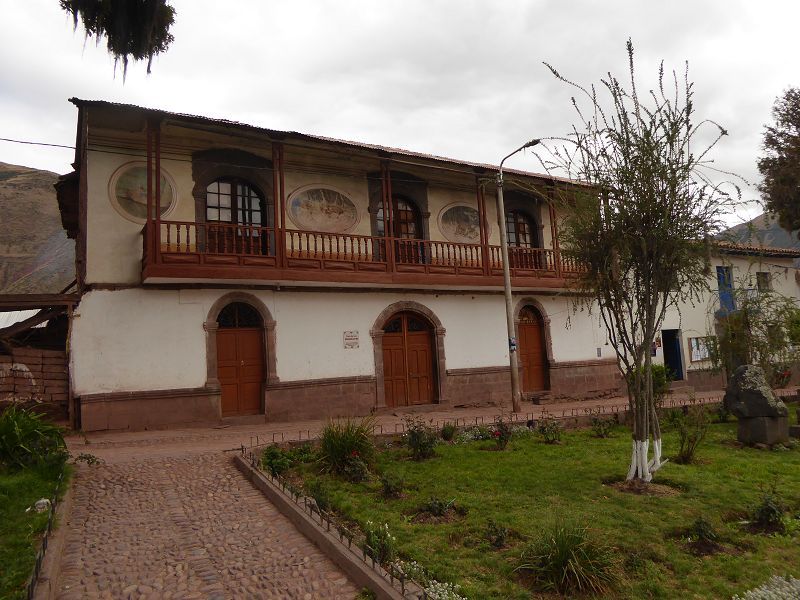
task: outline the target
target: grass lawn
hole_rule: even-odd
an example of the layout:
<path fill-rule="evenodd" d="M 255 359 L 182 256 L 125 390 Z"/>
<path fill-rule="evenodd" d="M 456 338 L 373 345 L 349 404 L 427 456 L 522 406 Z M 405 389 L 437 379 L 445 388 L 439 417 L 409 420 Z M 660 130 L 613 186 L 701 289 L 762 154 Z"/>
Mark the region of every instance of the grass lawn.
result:
<path fill-rule="evenodd" d="M 0 599 L 25 598 L 25 585 L 33 569 L 41 535 L 47 525 L 48 513 L 25 513 L 25 510 L 40 498 L 52 498 L 53 493 L 61 466 L 55 465 L 50 467 L 32 468 L 12 473 L 0 472 Z"/>
<path fill-rule="evenodd" d="M 356 485 L 322 475 L 332 488 L 333 504 L 340 515 L 358 522 L 388 523 L 403 558 L 416 560 L 426 566 L 437 580 L 461 584 L 463 594 L 472 599 L 532 597 L 513 569 L 527 536 L 535 536 L 543 527 L 561 518 L 587 525 L 598 538 L 618 548 L 625 570 L 625 582 L 613 598 L 727 598 L 759 585 L 774 574 L 800 575 L 800 535 L 769 536 L 747 533 L 727 515 L 750 508 L 760 500 L 762 487 L 776 484 L 779 493 L 795 512 L 800 511 L 800 449 L 773 451 L 734 447 L 736 423 L 714 424 L 698 453 L 698 464 L 680 465 L 670 462 L 657 473 L 655 481 L 675 487 L 680 492 L 670 496 L 647 496 L 624 493 L 601 481 L 625 475 L 630 454 L 630 435 L 624 427 L 615 428 L 612 438 L 596 439 L 587 431 L 565 432 L 560 445 L 545 445 L 538 436 L 513 440 L 504 452 L 490 451 L 493 442 L 439 445 L 436 458 L 422 462 L 409 461 L 406 450 L 394 447 L 380 452 L 377 469 L 402 475 L 409 489 L 401 499 L 384 500 L 377 480 Z M 669 535 L 677 528 L 687 526 L 700 516 L 710 521 L 729 542 L 729 551 L 699 558 L 685 551 L 682 540 Z M 416 522 L 412 518 L 432 495 L 466 508 L 466 515 L 449 522 L 435 524 Z M 507 547 L 496 551 L 486 540 L 487 522 L 492 519 L 519 534 Z M 669 433 L 664 437 L 664 453 L 668 458 L 676 448 L 675 436 Z M 306 476 L 311 477 L 311 468 L 305 465 Z"/>

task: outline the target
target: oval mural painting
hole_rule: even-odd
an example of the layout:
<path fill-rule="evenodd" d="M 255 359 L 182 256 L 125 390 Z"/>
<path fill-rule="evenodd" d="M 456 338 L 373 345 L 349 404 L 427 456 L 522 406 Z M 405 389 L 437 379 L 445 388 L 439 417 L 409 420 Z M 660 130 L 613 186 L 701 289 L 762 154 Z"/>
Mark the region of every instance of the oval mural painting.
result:
<path fill-rule="evenodd" d="M 145 222 L 147 215 L 147 171 L 145 165 L 136 164 L 121 167 L 112 178 L 112 201 L 119 212 L 125 217 L 138 222 Z M 172 206 L 174 199 L 174 191 L 173 186 L 162 168 L 160 198 L 160 212 L 162 216 L 168 212 Z"/>
<path fill-rule="evenodd" d="M 440 219 L 441 230 L 444 236 L 450 241 L 458 243 L 478 243 L 480 239 L 479 213 L 476 209 L 468 206 L 456 205 L 444 210 Z"/>
<path fill-rule="evenodd" d="M 289 202 L 288 211 L 291 219 L 301 230 L 341 233 L 347 232 L 355 226 L 358 220 L 358 214 L 355 204 L 345 195 L 335 190 L 328 188 L 317 187 L 306 189 L 294 195 Z"/>

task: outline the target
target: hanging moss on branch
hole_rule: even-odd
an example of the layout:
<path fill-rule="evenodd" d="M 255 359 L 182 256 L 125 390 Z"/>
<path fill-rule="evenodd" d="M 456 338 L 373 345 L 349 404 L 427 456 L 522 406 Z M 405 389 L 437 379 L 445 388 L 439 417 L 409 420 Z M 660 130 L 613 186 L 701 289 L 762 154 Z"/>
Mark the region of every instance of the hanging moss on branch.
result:
<path fill-rule="evenodd" d="M 94 37 L 99 45 L 101 38 L 106 37 L 108 51 L 115 59 L 115 71 L 118 62 L 122 63 L 123 79 L 126 75 L 129 60 L 138 61 L 147 60 L 147 73 L 151 73 L 151 67 L 154 56 L 166 51 L 175 38 L 169 31 L 174 21 L 176 10 L 164 0 L 60 0 L 60 6 L 72 17 L 76 30 L 79 22 L 83 25 L 87 37 Z"/>

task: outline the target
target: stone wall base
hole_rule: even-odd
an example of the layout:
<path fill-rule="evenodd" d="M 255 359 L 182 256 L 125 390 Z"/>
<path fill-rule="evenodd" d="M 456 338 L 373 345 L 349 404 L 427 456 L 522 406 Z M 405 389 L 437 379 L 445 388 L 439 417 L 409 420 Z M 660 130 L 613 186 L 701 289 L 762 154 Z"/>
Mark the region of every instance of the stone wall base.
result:
<path fill-rule="evenodd" d="M 721 370 L 697 369 L 699 370 L 688 370 L 685 383 L 693 388 L 697 392 L 701 392 L 719 390 L 725 389 L 726 383 L 723 371 Z"/>
<path fill-rule="evenodd" d="M 376 403 L 375 376 L 348 377 L 274 383 L 267 386 L 266 399 L 266 421 L 284 421 L 320 419 L 369 415 Z"/>
<path fill-rule="evenodd" d="M 197 426 L 218 424 L 221 418 L 220 391 L 207 388 L 190 388 L 192 389 L 160 390 L 140 392 L 119 392 L 84 395 L 79 398 L 80 426 L 82 431 L 163 429 L 180 426 Z"/>
<path fill-rule="evenodd" d="M 576 399 L 588 399 L 611 395 L 625 394 L 625 385 L 618 368 L 616 359 L 600 359 L 592 361 L 556 362 L 550 366 L 550 386 L 552 394 L 556 397 Z"/>
<path fill-rule="evenodd" d="M 459 369 L 450 369 L 446 371 L 444 398 L 442 404 L 453 407 L 496 406 L 510 403 L 510 367 L 502 366 Z"/>
<path fill-rule="evenodd" d="M 787 415 L 780 417 L 765 417 L 739 418 L 738 423 L 738 440 L 743 443 L 748 445 L 759 444 L 773 445 L 779 443 L 784 443 L 789 441 L 789 423 Z"/>

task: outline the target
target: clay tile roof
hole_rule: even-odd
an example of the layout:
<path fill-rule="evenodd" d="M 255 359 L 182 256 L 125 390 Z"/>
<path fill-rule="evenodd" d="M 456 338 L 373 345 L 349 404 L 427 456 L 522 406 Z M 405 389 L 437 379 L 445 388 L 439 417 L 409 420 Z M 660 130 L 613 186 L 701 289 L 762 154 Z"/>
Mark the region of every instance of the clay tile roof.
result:
<path fill-rule="evenodd" d="M 755 255 L 778 257 L 786 257 L 793 258 L 800 257 L 800 249 L 780 248 L 745 244 L 723 241 L 717 241 L 713 243 L 721 252 L 732 254 Z"/>

